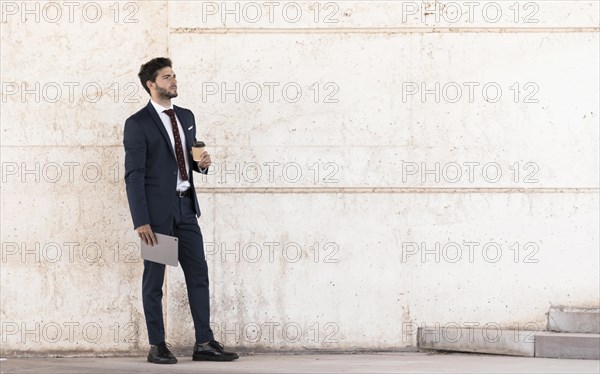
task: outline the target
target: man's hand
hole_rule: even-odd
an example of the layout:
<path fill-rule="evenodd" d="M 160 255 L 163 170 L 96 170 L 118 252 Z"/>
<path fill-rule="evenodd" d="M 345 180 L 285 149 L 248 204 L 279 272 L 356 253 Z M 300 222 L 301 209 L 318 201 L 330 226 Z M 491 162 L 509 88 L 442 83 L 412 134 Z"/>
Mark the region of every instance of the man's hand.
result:
<path fill-rule="evenodd" d="M 158 243 L 155 236 L 149 224 L 138 227 L 136 230 L 141 240 L 148 245 L 152 246 Z"/>
<path fill-rule="evenodd" d="M 212 163 L 210 155 L 206 151 L 202 153 L 201 158 L 198 162 L 197 160 L 197 164 L 200 169 L 205 169 L 209 167 Z"/>

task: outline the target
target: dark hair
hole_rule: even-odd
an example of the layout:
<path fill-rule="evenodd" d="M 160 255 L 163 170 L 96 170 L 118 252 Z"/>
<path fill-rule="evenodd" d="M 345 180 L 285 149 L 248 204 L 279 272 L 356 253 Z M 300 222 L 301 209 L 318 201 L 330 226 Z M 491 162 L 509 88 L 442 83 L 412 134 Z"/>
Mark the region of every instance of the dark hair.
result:
<path fill-rule="evenodd" d="M 141 66 L 138 76 L 144 89 L 150 94 L 150 90 L 145 83 L 149 80 L 155 83 L 158 73 L 158 71 L 166 67 L 172 67 L 172 61 L 168 58 L 159 57 L 151 60 L 145 64 Z"/>

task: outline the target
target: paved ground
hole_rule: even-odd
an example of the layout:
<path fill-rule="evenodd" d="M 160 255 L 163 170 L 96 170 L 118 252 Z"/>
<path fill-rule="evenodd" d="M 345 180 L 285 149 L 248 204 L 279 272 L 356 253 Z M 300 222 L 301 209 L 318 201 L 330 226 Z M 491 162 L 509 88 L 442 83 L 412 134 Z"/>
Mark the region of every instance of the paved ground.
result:
<path fill-rule="evenodd" d="M 600 361 L 580 360 L 566 360 L 466 354 L 434 354 L 412 352 L 408 353 L 307 355 L 280 355 L 266 354 L 243 356 L 235 362 L 225 363 L 193 362 L 190 357 L 179 357 L 179 363 L 175 365 L 156 365 L 145 362 L 145 358 L 29 358 L 9 359 L 0 361 L 0 373 L 34 373 L 38 374 L 61 373 L 81 373 L 85 374 L 104 373 L 118 374 L 133 373 L 277 373 L 285 374 L 296 373 L 358 373 L 362 374 L 379 373 L 596 373 L 600 373 Z"/>

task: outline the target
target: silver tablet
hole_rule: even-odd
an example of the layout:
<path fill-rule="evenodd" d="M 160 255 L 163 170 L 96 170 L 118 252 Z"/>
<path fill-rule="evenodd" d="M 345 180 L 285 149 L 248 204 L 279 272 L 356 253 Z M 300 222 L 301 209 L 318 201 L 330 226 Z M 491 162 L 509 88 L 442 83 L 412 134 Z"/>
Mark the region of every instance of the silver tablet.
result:
<path fill-rule="evenodd" d="M 157 243 L 155 246 L 146 245 L 144 241 L 141 241 L 141 257 L 145 260 L 177 267 L 178 265 L 178 238 L 162 234 L 154 233 Z"/>

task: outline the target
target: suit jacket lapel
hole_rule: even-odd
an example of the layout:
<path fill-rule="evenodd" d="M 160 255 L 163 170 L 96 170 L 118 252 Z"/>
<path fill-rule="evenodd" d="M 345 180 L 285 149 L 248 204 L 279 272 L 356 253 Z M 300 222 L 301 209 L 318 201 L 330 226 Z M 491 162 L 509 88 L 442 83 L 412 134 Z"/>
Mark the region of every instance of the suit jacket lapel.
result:
<path fill-rule="evenodd" d="M 170 153 L 172 154 L 174 158 L 176 157 L 174 153 L 172 145 L 170 139 L 161 119 L 153 106 L 150 102 L 148 102 L 147 107 L 147 109 L 154 123 L 162 134 L 166 142 L 168 147 L 171 151 Z"/>
<path fill-rule="evenodd" d="M 186 121 L 186 117 L 182 116 L 185 112 L 178 107 L 174 106 L 173 107 L 182 126 L 183 132 L 185 133 L 186 151 L 188 154 L 188 160 L 190 171 L 194 171 L 194 163 L 192 155 L 189 152 L 191 151 L 192 145 L 195 139 L 192 134 L 192 130 L 188 129 L 189 125 L 195 126 L 195 124 Z"/>
<path fill-rule="evenodd" d="M 173 106 L 175 112 L 181 123 L 184 134 L 185 132 L 186 146 L 186 150 L 190 150 L 191 149 L 193 140 L 191 135 L 191 131 L 189 131 L 187 127 L 189 124 L 185 121 L 183 116 L 182 115 L 181 116 L 182 112 L 179 107 Z"/>

